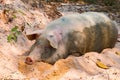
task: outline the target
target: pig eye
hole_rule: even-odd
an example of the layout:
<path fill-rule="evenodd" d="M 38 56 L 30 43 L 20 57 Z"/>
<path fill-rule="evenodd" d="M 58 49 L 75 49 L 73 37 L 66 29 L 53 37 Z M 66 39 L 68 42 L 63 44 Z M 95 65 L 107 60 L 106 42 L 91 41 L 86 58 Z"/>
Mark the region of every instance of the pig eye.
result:
<path fill-rule="evenodd" d="M 51 38 L 54 36 L 52 35 L 48 36 Z"/>
<path fill-rule="evenodd" d="M 49 52 L 49 47 L 45 47 L 44 50 L 45 48 L 45 53 Z"/>
<path fill-rule="evenodd" d="M 62 35 L 62 33 L 59 34 Z"/>

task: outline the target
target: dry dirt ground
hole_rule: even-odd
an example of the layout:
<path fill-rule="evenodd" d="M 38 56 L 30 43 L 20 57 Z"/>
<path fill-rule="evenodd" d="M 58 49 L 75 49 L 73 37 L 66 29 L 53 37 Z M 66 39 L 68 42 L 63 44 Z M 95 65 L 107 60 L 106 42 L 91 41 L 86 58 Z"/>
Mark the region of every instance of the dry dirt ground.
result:
<path fill-rule="evenodd" d="M 36 63 L 32 65 L 28 65 L 24 63 L 25 56 L 20 56 L 30 49 L 30 46 L 34 43 L 34 39 L 33 41 L 28 40 L 25 34 L 28 33 L 28 34 L 37 29 L 43 29 L 52 19 L 56 19 L 62 15 L 58 12 L 56 12 L 57 16 L 55 17 L 50 17 L 53 12 L 49 13 L 46 13 L 53 9 L 48 5 L 47 4 L 44 12 L 43 9 L 34 8 L 29 5 L 24 3 L 19 0 L 1 0 L 0 3 L 0 80 L 3 79 L 12 79 L 25 80 L 23 79 L 30 80 L 28 79 L 37 80 L 119 80 L 120 78 L 120 42 L 116 42 L 115 48 L 111 49 L 107 49 L 103 50 L 100 54 L 96 52 L 91 52 L 79 57 L 71 56 L 70 56 L 66 59 L 62 59 L 58 61 L 53 65 L 41 62 L 36 62 Z M 16 26 L 18 26 L 18 30 L 23 33 L 17 36 L 17 42 L 11 41 L 13 42 L 8 42 L 7 39 L 8 37 L 11 33 L 11 29 Z M 65 15 L 73 12 L 64 12 L 64 10 L 61 11 L 61 8 L 57 9 L 62 12 L 61 13 Z M 119 35 L 120 33 L 120 24 L 118 23 L 117 27 L 119 31 Z M 119 19 L 115 16 L 117 22 L 119 22 Z M 94 9 L 93 7 L 90 9 Z M 117 39 L 120 40 L 120 38 Z"/>

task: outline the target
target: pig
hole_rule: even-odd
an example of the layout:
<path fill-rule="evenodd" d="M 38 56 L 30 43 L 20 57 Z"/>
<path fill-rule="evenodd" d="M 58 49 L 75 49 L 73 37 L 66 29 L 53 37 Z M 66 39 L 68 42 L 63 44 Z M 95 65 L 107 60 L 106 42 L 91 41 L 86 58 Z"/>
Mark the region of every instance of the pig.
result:
<path fill-rule="evenodd" d="M 31 48 L 29 54 L 26 58 L 25 63 L 30 65 L 37 61 L 42 61 L 47 63 L 54 64 L 57 60 L 66 58 L 67 57 L 72 54 L 77 53 L 79 53 L 79 55 L 83 55 L 87 52 L 95 51 L 93 52 L 101 52 L 103 49 L 108 48 L 113 48 L 117 40 L 118 32 L 117 28 L 116 27 L 116 23 L 109 19 L 104 13 L 94 12 L 83 12 L 85 13 L 77 14 L 78 13 L 63 16 L 51 22 L 39 33 L 40 35 L 36 40 L 36 41 Z"/>

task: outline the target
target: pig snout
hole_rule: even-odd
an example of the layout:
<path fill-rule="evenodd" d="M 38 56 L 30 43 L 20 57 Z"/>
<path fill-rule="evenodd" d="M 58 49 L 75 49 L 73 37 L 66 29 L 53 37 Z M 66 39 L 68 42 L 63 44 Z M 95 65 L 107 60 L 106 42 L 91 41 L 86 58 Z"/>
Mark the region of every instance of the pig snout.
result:
<path fill-rule="evenodd" d="M 25 61 L 26 64 L 31 65 L 37 61 L 41 60 L 40 59 L 41 54 L 40 53 L 41 49 L 40 45 L 36 44 L 34 44 L 33 47 L 28 56 L 26 56 Z"/>
<path fill-rule="evenodd" d="M 31 65 L 32 65 L 34 61 L 29 57 L 26 57 L 25 62 L 26 64 Z"/>

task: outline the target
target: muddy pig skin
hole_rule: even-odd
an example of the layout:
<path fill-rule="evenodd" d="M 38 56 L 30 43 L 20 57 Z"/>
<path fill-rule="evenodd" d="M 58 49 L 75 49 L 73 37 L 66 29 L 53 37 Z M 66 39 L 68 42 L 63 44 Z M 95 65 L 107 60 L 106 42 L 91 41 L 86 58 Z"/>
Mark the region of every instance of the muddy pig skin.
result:
<path fill-rule="evenodd" d="M 86 13 L 78 14 L 72 14 L 64 16 L 56 20 L 55 20 L 48 24 L 48 25 L 43 31 L 40 36 L 33 45 L 30 50 L 30 52 L 25 61 L 28 64 L 32 64 L 36 61 L 43 61 L 52 64 L 54 64 L 57 60 L 68 57 L 71 54 L 75 53 L 79 53 L 79 55 L 82 55 L 88 52 L 92 51 L 99 52 L 105 48 L 110 48 L 114 47 L 115 43 L 117 39 L 118 33 L 115 22 L 114 22 L 108 18 L 105 14 L 96 12 L 84 12 Z"/>

